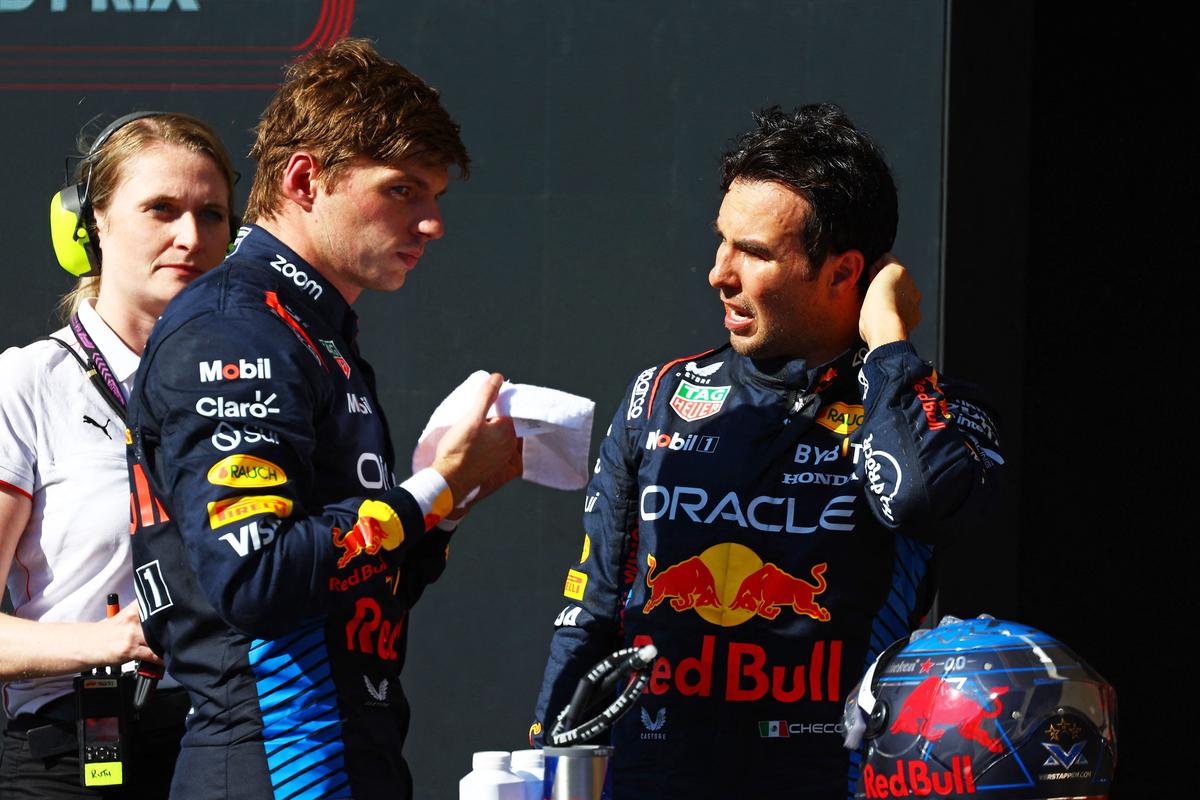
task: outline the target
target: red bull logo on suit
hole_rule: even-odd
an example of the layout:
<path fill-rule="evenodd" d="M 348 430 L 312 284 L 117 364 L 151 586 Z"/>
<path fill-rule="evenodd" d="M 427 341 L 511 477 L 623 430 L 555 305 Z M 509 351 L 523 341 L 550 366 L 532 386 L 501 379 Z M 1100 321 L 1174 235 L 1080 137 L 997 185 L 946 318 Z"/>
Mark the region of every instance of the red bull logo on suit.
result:
<path fill-rule="evenodd" d="M 648 615 L 665 604 L 675 612 L 693 611 L 712 624 L 729 628 L 757 617 L 774 621 L 787 610 L 823 623 L 832 619 L 829 611 L 816 602 L 816 596 L 826 591 L 826 562 L 815 565 L 809 570 L 812 581 L 791 575 L 773 563 L 765 563 L 750 547 L 730 542 L 715 545 L 696 555 L 658 571 L 656 558 L 648 553 L 646 581 L 648 597 L 641 611 Z M 765 647 L 755 642 L 718 641 L 714 635 L 704 635 L 698 655 L 672 659 L 661 655 L 653 667 L 648 689 L 653 696 L 673 691 L 682 695 L 719 696 L 730 702 L 753 702 L 769 696 L 778 701 L 839 701 L 842 640 L 814 641 L 807 663 L 774 663 Z M 635 636 L 634 645 L 652 643 L 649 636 Z M 724 687 L 718 685 L 723 671 Z M 714 665 L 718 678 L 714 688 Z"/>
<path fill-rule="evenodd" d="M 332 537 L 334 546 L 342 551 L 337 563 L 338 569 L 343 569 L 355 558 L 361 554 L 376 555 L 382 549 L 389 551 L 393 550 L 405 540 L 403 526 L 395 512 L 391 507 L 381 501 L 367 500 L 360 505 L 359 516 L 354 527 L 344 533 L 336 527 L 332 529 Z"/>
<path fill-rule="evenodd" d="M 756 616 L 773 621 L 786 609 L 821 622 L 831 620 L 831 613 L 816 601 L 816 596 L 824 592 L 828 585 L 825 579 L 826 562 L 812 566 L 808 578 L 792 576 L 776 564 L 763 562 L 752 549 L 736 543 L 722 543 L 664 569 L 656 575 L 657 561 L 651 553 L 647 555 L 648 572 L 645 579 L 649 596 L 642 610 L 647 615 L 666 601 L 673 610 L 679 612 L 693 610 L 708 622 L 725 627 L 741 624 Z"/>
<path fill-rule="evenodd" d="M 718 642 L 714 635 L 704 635 L 701 640 L 699 654 L 684 657 L 659 655 L 652 669 L 647 690 L 652 696 L 674 692 L 684 696 L 720 697 L 729 702 L 755 702 L 770 696 L 774 701 L 789 703 L 802 700 L 836 702 L 841 701 L 840 688 L 841 660 L 843 644 L 842 640 L 814 641 L 805 663 L 780 663 L 770 657 L 763 646 L 750 642 Z M 634 647 L 653 643 L 649 635 L 634 636 Z"/>

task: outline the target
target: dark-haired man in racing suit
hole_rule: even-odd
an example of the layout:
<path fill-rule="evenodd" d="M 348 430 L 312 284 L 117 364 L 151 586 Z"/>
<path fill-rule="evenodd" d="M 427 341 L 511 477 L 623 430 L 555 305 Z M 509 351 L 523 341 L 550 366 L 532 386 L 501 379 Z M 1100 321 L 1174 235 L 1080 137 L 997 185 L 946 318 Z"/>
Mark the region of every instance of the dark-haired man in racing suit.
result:
<path fill-rule="evenodd" d="M 895 204 L 890 178 L 875 150 L 835 108 L 807 107 L 789 115 L 769 110 L 726 160 L 725 197 L 715 226 L 721 241 L 709 281 L 720 292 L 730 344 L 648 368 L 630 384 L 604 440 L 585 502 L 583 551 L 567 577 L 564 593 L 571 602 L 558 616 L 532 733 L 541 742 L 585 671 L 617 647 L 652 641 L 661 653 L 637 707 L 614 726 L 614 795 L 620 798 L 845 797 L 856 770 L 839 734 L 843 698 L 881 648 L 907 632 L 927 607 L 934 547 L 978 510 L 994 485 L 998 456 L 994 425 L 969 389 L 944 382 L 905 339 L 919 318 L 919 294 L 910 276 L 884 253 L 894 237 L 894 217 L 846 240 L 845 214 L 826 194 L 827 171 L 810 168 L 825 161 L 831 145 L 850 150 L 851 175 L 833 179 L 872 190 Z M 791 169 L 759 172 L 756 153 L 780 148 Z M 807 247 L 824 235 L 824 252 Z"/>
<path fill-rule="evenodd" d="M 482 497 L 521 471 L 511 420 L 485 417 L 503 378 L 492 375 L 471 410 L 439 443 L 433 465 L 396 485 L 392 447 L 372 368 L 358 353 L 356 316 L 349 305 L 366 289 L 398 289 L 428 243 L 444 233 L 437 200 L 448 183 L 448 164 L 466 165 L 466 151 L 431 88 L 360 40 L 344 40 L 297 63 L 264 116 L 255 148 L 260 161 L 248 213 L 258 224 L 243 228 L 225 264 L 193 282 L 164 312 L 145 349 L 129 410 L 134 572 L 146 640 L 189 693 L 193 704 L 172 786 L 174 800 L 260 800 L 264 798 L 409 798 L 413 786 L 402 750 L 410 716 L 400 681 L 411 609 L 425 586 L 443 572 L 451 527 L 474 486 Z M 333 153 L 365 146 L 390 160 L 359 155 L 333 169 Z M 329 114 L 372 120 L 373 127 L 327 123 Z M 348 142 L 322 141 L 321 136 L 352 136 Z"/>

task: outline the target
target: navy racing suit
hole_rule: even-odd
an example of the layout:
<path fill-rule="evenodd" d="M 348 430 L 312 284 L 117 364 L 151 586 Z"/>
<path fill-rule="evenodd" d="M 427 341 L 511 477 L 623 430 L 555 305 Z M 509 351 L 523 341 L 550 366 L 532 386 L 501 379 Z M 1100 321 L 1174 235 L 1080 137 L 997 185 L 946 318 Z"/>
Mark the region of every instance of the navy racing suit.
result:
<path fill-rule="evenodd" d="M 172 789 L 172 798 L 408 798 L 412 780 L 401 752 L 409 721 L 408 705 L 400 684 L 410 610 L 426 585 L 442 573 L 450 533 L 434 526 L 452 502 L 440 476 L 425 471 L 396 487 L 388 426 L 376 397 L 374 373 L 357 351 L 357 317 L 336 289 L 289 248 L 261 228 L 247 226 L 223 265 L 198 279 L 171 302 L 147 343 L 129 409 L 129 455 L 135 584 L 147 641 L 189 693 L 193 704 Z"/>
<path fill-rule="evenodd" d="M 758 363 L 728 347 L 646 369 L 630 385 L 604 440 L 584 502 L 585 537 L 580 561 L 569 570 L 564 593 L 571 603 L 559 613 L 531 734 L 540 743 L 586 671 L 617 648 L 653 641 L 660 653 L 644 695 L 614 727 L 614 795 L 619 798 L 844 797 L 857 774 L 853 755 L 842 749 L 841 702 L 879 651 L 910 630 L 929 603 L 935 547 L 982 510 L 995 489 L 1000 458 L 993 422 L 969 388 L 943 383 L 908 342 L 894 342 L 870 352 L 859 346 L 814 369 L 801 360 Z"/>

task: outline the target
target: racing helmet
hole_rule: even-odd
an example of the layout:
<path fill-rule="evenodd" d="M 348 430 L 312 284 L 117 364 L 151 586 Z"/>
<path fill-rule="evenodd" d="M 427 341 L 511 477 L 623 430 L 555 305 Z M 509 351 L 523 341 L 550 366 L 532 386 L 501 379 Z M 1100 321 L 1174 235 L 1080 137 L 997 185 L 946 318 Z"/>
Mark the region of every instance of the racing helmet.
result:
<path fill-rule="evenodd" d="M 885 649 L 847 698 L 843 722 L 846 747 L 855 750 L 859 774 L 854 798 L 985 798 L 989 800 L 1078 800 L 1108 797 L 1116 759 L 1116 696 L 1113 687 L 1062 643 L 1032 627 L 984 615 L 968 621 L 946 616 L 936 628 L 919 631 Z"/>

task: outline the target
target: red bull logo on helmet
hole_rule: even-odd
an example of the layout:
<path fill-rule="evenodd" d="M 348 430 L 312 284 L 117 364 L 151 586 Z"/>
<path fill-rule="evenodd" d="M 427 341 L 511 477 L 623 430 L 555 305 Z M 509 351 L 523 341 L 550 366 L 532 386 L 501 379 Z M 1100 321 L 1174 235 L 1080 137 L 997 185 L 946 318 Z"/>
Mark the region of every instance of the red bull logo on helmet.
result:
<path fill-rule="evenodd" d="M 995 708 L 989 711 L 983 703 L 938 676 L 929 676 L 906 698 L 890 728 L 891 733 L 910 733 L 934 742 L 940 740 L 950 729 L 956 729 L 963 738 L 976 742 L 994 753 L 1004 752 L 1004 744 L 992 736 L 982 727 L 985 721 L 996 719 L 1003 710 L 999 697 L 1009 691 L 1007 686 L 994 687 L 986 698 L 995 702 Z"/>
<path fill-rule="evenodd" d="M 938 797 L 959 796 L 976 792 L 970 757 L 956 756 L 952 757 L 950 770 L 939 770 L 920 760 L 898 760 L 892 773 L 877 772 L 871 765 L 865 767 L 862 778 L 866 798 Z"/>
<path fill-rule="evenodd" d="M 665 568 L 656 575 L 657 561 L 651 553 L 647 555 L 648 570 L 645 579 L 649 595 L 642 609 L 648 615 L 665 601 L 676 612 L 694 611 L 708 622 L 725 627 L 739 625 L 756 616 L 774 621 L 785 609 L 824 623 L 831 619 L 831 613 L 816 601 L 816 596 L 824 592 L 828 585 L 825 579 L 826 563 L 815 564 L 810 570 L 811 581 L 790 574 L 773 563 L 764 563 L 752 549 L 736 543 L 722 543 L 709 548 L 700 554 Z"/>

